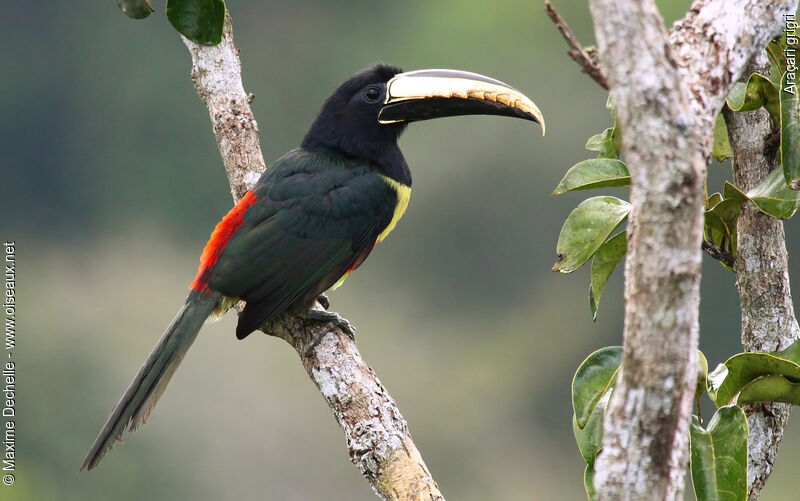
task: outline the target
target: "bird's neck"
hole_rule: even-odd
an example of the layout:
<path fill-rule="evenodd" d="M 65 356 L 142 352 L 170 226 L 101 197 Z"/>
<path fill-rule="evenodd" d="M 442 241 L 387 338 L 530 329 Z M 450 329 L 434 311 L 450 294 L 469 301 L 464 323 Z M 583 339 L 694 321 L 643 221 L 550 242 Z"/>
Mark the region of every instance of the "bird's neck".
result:
<path fill-rule="evenodd" d="M 397 143 L 395 141 L 390 148 L 385 149 L 380 159 L 376 162 L 381 173 L 391 179 L 406 186 L 411 186 L 412 182 L 410 170 L 406 161 Z"/>
<path fill-rule="evenodd" d="M 351 159 L 366 161 L 373 165 L 382 174 L 393 180 L 406 186 L 411 186 L 412 181 L 409 167 L 396 141 L 384 144 L 382 148 L 368 149 L 360 148 L 357 153 L 350 152 L 346 146 L 341 144 L 331 145 L 310 141 L 306 138 L 300 146 L 304 149 L 310 151 L 324 152 L 328 154 L 332 154 Z"/>

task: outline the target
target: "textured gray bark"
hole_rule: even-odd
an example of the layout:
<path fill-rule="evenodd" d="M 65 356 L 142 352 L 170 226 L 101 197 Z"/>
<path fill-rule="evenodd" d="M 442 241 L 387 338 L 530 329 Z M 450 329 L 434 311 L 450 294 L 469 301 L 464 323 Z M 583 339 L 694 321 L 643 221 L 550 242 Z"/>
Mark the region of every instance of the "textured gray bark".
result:
<path fill-rule="evenodd" d="M 794 312 L 789 280 L 787 254 L 782 221 L 763 214 L 749 201 L 743 208 L 738 221 L 738 250 L 734 266 L 740 298 L 742 318 L 741 338 L 745 351 L 773 351 L 785 348 L 800 337 L 800 331 Z M 732 159 L 735 183 L 745 191 L 755 187 L 776 165 L 775 148 L 766 145 L 775 128 L 770 115 L 763 108 L 752 112 L 734 113 L 728 109 L 724 111 L 732 149 Z M 748 466 L 749 500 L 756 500 L 771 472 L 791 406 L 786 404 L 745 405 L 750 427 Z M 753 71 L 766 74 L 769 65 L 765 55 L 758 54 L 741 77 L 744 82 Z"/>
<path fill-rule="evenodd" d="M 696 377 L 700 268 L 703 219 L 703 180 L 711 151 L 713 123 L 731 86 L 738 78 L 748 60 L 782 29 L 782 14 L 797 2 L 774 0 L 702 0 L 695 2 L 686 17 L 667 32 L 653 0 L 590 0 L 601 66 L 616 106 L 623 135 L 623 153 L 632 177 L 628 254 L 625 269 L 625 316 L 623 369 L 608 408 L 604 429 L 603 450 L 597 460 L 595 480 L 599 499 L 682 500 L 685 468 L 688 460 L 688 426 Z"/>
<path fill-rule="evenodd" d="M 350 458 L 369 482 L 376 494 L 387 500 L 444 500 L 414 443 L 399 409 L 374 372 L 362 359 L 351 337 L 336 322 L 324 323 L 308 320 L 303 311 L 294 311 L 282 315 L 263 329 L 265 333 L 282 338 L 294 347 L 309 375 L 324 397 L 345 434 Z M 199 95 L 208 108 L 214 132 L 229 180 L 234 200 L 238 201 L 253 185 L 266 168 L 259 142 L 257 124 L 249 105 L 251 98 L 243 89 L 238 51 L 233 43 L 231 20 L 227 15 L 222 44 L 215 46 L 202 46 L 182 38 L 192 56 L 192 77 Z M 318 301 L 313 307 L 323 309 Z"/>
<path fill-rule="evenodd" d="M 603 450 L 597 461 L 595 481 L 600 499 L 679 499 L 682 494 L 683 467 L 687 462 L 688 420 L 695 381 L 703 198 L 702 185 L 705 169 L 697 127 L 689 112 L 688 93 L 670 53 L 663 21 L 652 2 L 620 2 L 596 0 L 591 3 L 600 58 L 623 133 L 623 152 L 632 177 L 631 198 L 632 209 L 628 228 L 628 252 L 625 269 L 625 315 L 623 368 L 607 411 Z"/>

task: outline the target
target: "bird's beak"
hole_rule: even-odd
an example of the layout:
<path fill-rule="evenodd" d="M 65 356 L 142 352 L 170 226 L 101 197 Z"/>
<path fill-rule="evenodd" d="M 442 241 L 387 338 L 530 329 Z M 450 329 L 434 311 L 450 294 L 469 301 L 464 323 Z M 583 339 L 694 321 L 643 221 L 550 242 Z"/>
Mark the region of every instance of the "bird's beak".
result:
<path fill-rule="evenodd" d="M 443 69 L 428 69 L 397 74 L 387 84 L 384 104 L 378 115 L 378 121 L 382 124 L 417 121 L 450 116 L 482 114 L 507 116 L 535 121 L 541 125 L 543 136 L 545 132 L 545 122 L 539 109 L 528 97 L 512 87 L 500 81 L 478 74 L 463 71 Z"/>

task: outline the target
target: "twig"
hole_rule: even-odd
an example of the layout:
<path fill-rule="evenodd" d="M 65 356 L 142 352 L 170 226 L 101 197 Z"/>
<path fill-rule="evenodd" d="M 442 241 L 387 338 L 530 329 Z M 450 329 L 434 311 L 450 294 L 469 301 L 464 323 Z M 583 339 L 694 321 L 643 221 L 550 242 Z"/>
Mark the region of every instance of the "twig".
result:
<path fill-rule="evenodd" d="M 706 252 L 711 257 L 719 261 L 732 269 L 734 265 L 734 257 L 730 251 L 726 250 L 719 246 L 708 242 L 704 240 L 702 243 L 702 250 Z"/>
<path fill-rule="evenodd" d="M 592 48 L 584 48 L 577 39 L 566 23 L 551 4 L 550 0 L 546 0 L 545 3 L 546 12 L 564 38 L 570 48 L 568 52 L 569 56 L 580 66 L 582 72 L 586 73 L 602 87 L 608 91 L 608 84 L 598 62 L 596 49 Z"/>
<path fill-rule="evenodd" d="M 345 434 L 350 457 L 380 497 L 387 500 L 414 500 L 435 501 L 444 499 L 411 438 L 406 423 L 394 401 L 380 382 L 374 372 L 362 359 L 352 339 L 339 325 L 308 320 L 303 312 L 293 311 L 284 314 L 263 328 L 263 332 L 282 338 L 294 347 L 309 375 L 321 392 Z M 183 39 L 192 56 L 192 77 L 199 95 L 208 108 L 216 139 L 228 176 L 235 202 L 255 183 L 266 168 L 259 143 L 257 124 L 249 105 L 251 99 L 244 91 L 241 79 L 241 68 L 237 50 L 233 42 L 231 18 L 226 14 L 223 40 L 218 46 L 202 46 Z M 315 308 L 323 307 L 317 301 Z"/>

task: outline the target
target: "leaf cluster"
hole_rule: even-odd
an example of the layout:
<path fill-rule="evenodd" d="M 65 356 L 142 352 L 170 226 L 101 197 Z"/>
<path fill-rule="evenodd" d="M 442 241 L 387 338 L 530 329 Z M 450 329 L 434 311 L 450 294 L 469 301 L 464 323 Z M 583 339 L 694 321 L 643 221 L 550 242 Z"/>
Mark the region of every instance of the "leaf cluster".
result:
<path fill-rule="evenodd" d="M 700 359 L 696 399 L 707 393 L 718 409 L 706 427 L 700 417 L 694 414 L 690 428 L 690 467 L 695 494 L 699 501 L 726 500 L 734 501 L 747 499 L 747 444 L 749 431 L 745 414 L 740 405 L 749 403 L 778 402 L 800 405 L 800 340 L 784 350 L 769 353 L 763 352 L 740 353 L 720 364 L 709 374 L 705 357 L 699 352 Z M 589 355 L 576 370 L 572 383 L 573 430 L 579 450 L 587 464 L 584 479 L 588 500 L 595 499 L 592 482 L 595 461 L 602 448 L 603 422 L 607 405 L 612 395 L 623 360 L 622 348 L 617 345 L 600 349 Z"/>
<path fill-rule="evenodd" d="M 576 270 L 592 258 L 589 303 L 592 316 L 596 319 L 600 300 L 607 281 L 627 251 L 627 238 L 625 230 L 612 235 L 627 218 L 631 207 L 628 202 L 612 196 L 597 196 L 582 201 L 567 218 L 560 232 L 556 248 L 557 260 L 552 270 L 566 274 Z M 616 114 L 610 97 L 605 107 L 610 111 L 614 124 L 603 132 L 592 137 L 587 141 L 586 150 L 598 152 L 597 158 L 582 161 L 570 168 L 553 192 L 555 196 L 572 191 L 602 188 L 630 186 L 630 177 L 626 164 L 619 159 L 621 148 L 621 132 L 616 123 Z"/>
<path fill-rule="evenodd" d="M 770 353 L 740 353 L 719 364 L 710 374 L 705 357 L 699 352 L 700 365 L 696 395 L 699 415 L 699 398 L 706 393 L 718 409 L 706 426 L 698 415 L 693 415 L 690 427 L 690 466 L 695 495 L 699 501 L 747 500 L 747 458 L 749 429 L 746 416 L 740 405 L 763 402 L 779 402 L 800 405 L 800 340 L 786 349 Z M 780 146 L 776 155 L 779 165 L 754 188 L 745 192 L 729 181 L 725 183 L 721 192 L 706 194 L 704 236 L 707 244 L 733 256 L 737 249 L 737 222 L 743 203 L 750 201 L 764 214 L 781 219 L 791 218 L 800 206 L 800 112 L 798 102 L 798 88 L 791 72 L 795 62 L 787 64 L 784 40 L 771 42 L 767 50 L 771 63 L 769 75 L 753 73 L 745 83 L 736 83 L 725 104 L 734 112 L 752 111 L 764 107 L 779 127 Z M 597 196 L 582 201 L 566 219 L 558 239 L 555 271 L 570 273 L 592 259 L 589 300 L 591 313 L 596 318 L 599 301 L 608 278 L 626 253 L 626 231 L 613 233 L 626 219 L 632 207 L 626 201 L 610 196 Z M 601 452 L 604 415 L 623 363 L 623 348 L 615 346 L 601 349 L 589 355 L 578 368 L 572 381 L 573 430 L 578 447 L 586 463 L 584 482 L 588 500 L 596 497 L 592 483 L 596 456 Z M 631 178 L 627 167 L 620 157 L 621 134 L 610 99 L 608 105 L 614 125 L 588 140 L 587 149 L 598 152 L 597 158 L 582 161 L 570 168 L 552 194 L 559 195 L 570 191 L 630 186 Z M 732 155 L 724 119 L 720 114 L 715 124 L 712 156 L 720 162 Z M 732 261 L 722 263 L 730 269 Z"/>
<path fill-rule="evenodd" d="M 206 45 L 215 45 L 221 43 L 226 7 L 223 0 L 167 0 L 166 7 L 167 19 L 178 32 L 196 43 Z M 154 10 L 148 0 L 117 0 L 118 7 L 128 16 L 134 19 L 143 19 L 149 16 Z"/>
<path fill-rule="evenodd" d="M 743 204 L 750 200 L 763 214 L 782 219 L 791 218 L 800 207 L 800 137 L 797 87 L 787 71 L 786 55 L 780 41 L 770 43 L 767 51 L 772 62 L 772 69 L 768 76 L 753 72 L 746 83 L 736 83 L 727 99 L 727 106 L 736 113 L 765 108 L 780 126 L 780 146 L 778 154 L 782 169 L 775 169 L 752 190 L 745 192 L 729 181 L 724 184 L 723 191 L 705 195 L 704 247 L 730 271 L 737 251 L 737 221 Z M 626 231 L 615 232 L 626 220 L 631 208 L 628 202 L 612 196 L 597 196 L 582 201 L 569 215 L 562 226 L 556 247 L 557 259 L 552 271 L 571 273 L 592 259 L 589 293 L 589 306 L 592 317 L 596 319 L 603 290 L 610 276 L 627 252 Z M 574 191 L 607 188 L 630 187 L 631 179 L 628 167 L 620 157 L 622 132 L 617 122 L 615 110 L 610 98 L 606 105 L 614 123 L 604 131 L 589 138 L 585 149 L 597 152 L 597 157 L 579 162 L 568 170 L 553 192 L 558 195 Z M 721 162 L 732 155 L 724 119 L 721 113 L 714 124 L 712 157 Z"/>
<path fill-rule="evenodd" d="M 749 430 L 745 414 L 737 402 L 714 400 L 719 408 L 706 427 L 699 417 L 694 414 L 690 428 L 690 467 L 695 494 L 699 501 L 744 501 L 747 497 L 747 442 Z M 572 381 L 573 430 L 577 445 L 586 463 L 584 482 L 587 497 L 590 501 L 596 499 L 593 481 L 595 460 L 602 449 L 603 423 L 606 409 L 622 366 L 623 356 L 622 348 L 617 345 L 600 349 L 589 355 L 578 368 Z M 719 367 L 713 375 L 708 375 L 704 356 L 699 352 L 701 370 L 698 379 L 697 398 L 706 391 L 711 392 L 714 377 L 722 378 L 718 381 L 727 387 L 736 385 L 725 382 L 726 376 L 714 375 L 723 371 Z M 743 354 L 731 365 L 739 369 L 736 376 L 728 371 L 735 380 L 744 366 L 750 367 L 749 375 L 758 373 L 751 365 L 758 365 L 755 358 L 741 359 L 743 355 L 763 356 L 767 354 Z M 763 382 L 762 390 L 750 396 L 762 402 L 781 390 L 781 386 Z M 799 348 L 794 350 L 792 354 L 800 354 Z"/>

